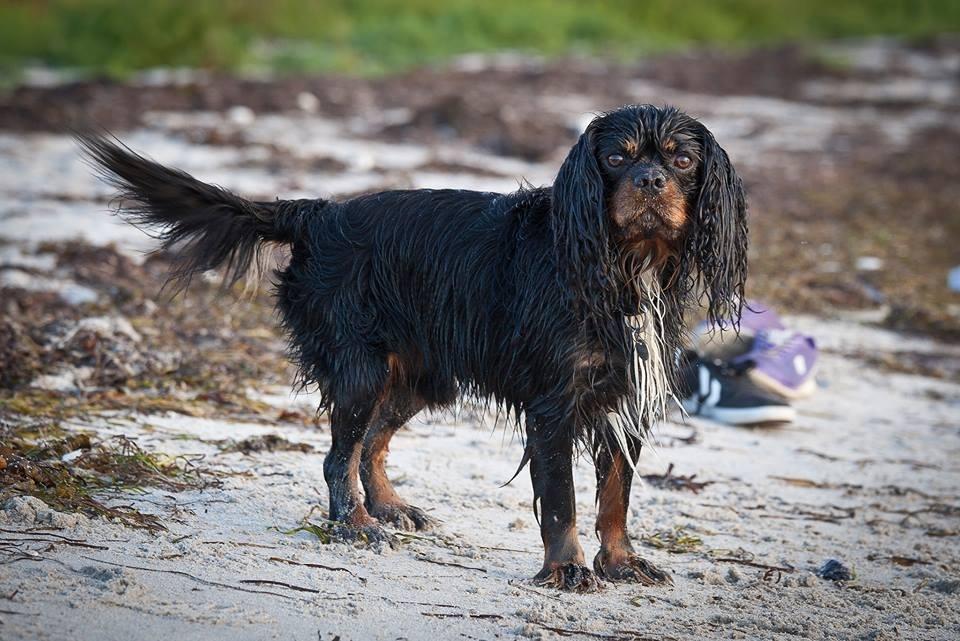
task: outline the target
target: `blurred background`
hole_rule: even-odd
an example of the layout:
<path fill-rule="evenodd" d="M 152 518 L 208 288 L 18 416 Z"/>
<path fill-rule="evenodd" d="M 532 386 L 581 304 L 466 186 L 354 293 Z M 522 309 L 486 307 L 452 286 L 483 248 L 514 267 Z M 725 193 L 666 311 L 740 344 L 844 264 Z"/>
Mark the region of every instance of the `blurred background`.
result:
<path fill-rule="evenodd" d="M 508 50 L 531 55 L 600 55 L 627 62 L 652 54 L 708 46 L 739 48 L 780 43 L 883 35 L 924 38 L 960 27 L 960 6 L 949 0 L 812 0 L 800 3 L 783 0 L 688 0 L 681 5 L 668 0 L 579 2 L 568 0 L 491 1 L 389 0 L 316 1 L 302 0 L 196 2 L 153 0 L 8 0 L 0 4 L 1 59 L 13 76 L 24 63 L 39 63 L 121 78 L 144 68 L 183 67 L 248 72 L 332 72 L 352 74 L 382 74 L 445 61 L 459 54 Z"/>

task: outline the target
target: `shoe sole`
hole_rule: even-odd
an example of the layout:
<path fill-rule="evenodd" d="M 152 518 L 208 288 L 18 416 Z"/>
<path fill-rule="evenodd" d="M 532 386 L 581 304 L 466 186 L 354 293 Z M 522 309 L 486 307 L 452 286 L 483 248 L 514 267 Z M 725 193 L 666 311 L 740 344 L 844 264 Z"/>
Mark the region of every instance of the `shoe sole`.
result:
<path fill-rule="evenodd" d="M 809 397 L 815 392 L 817 386 L 814 378 L 815 370 L 811 371 L 808 379 L 797 388 L 791 388 L 784 385 L 778 381 L 766 375 L 755 368 L 747 372 L 751 381 L 758 386 L 767 390 L 787 400 L 797 400 Z"/>
<path fill-rule="evenodd" d="M 789 423 L 794 421 L 796 417 L 796 410 L 790 406 L 771 405 L 743 408 L 701 407 L 698 415 L 731 425 L 755 425 Z M 688 413 L 694 415 L 695 404 L 684 402 L 683 404 Z"/>

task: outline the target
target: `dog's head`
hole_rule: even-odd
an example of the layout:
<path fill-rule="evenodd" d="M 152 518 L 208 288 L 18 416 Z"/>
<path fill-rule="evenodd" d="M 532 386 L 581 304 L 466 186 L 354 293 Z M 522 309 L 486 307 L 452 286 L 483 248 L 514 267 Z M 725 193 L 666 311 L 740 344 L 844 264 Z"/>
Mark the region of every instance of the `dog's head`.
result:
<path fill-rule="evenodd" d="M 553 187 L 552 225 L 561 271 L 580 298 L 596 302 L 615 300 L 619 289 L 643 270 L 656 269 L 665 288 L 675 288 L 678 296 L 706 294 L 709 317 L 717 321 L 737 319 L 743 298 L 747 245 L 746 205 L 742 184 L 723 149 L 700 122 L 674 108 L 635 104 L 598 116 L 589 125 L 562 165 Z M 610 312 L 609 301 L 601 304 L 606 314 Z"/>

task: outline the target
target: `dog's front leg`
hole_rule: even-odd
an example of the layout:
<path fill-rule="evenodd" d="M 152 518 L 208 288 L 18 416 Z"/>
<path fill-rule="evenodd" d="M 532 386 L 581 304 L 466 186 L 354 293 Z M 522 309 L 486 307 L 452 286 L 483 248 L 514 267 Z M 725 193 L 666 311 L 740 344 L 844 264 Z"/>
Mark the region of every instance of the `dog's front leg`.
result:
<path fill-rule="evenodd" d="M 594 574 L 585 564 L 585 557 L 578 539 L 576 516 L 575 491 L 572 471 L 573 439 L 572 430 L 528 417 L 528 442 L 535 511 L 539 503 L 539 515 L 544 552 L 544 562 L 541 570 L 533 579 L 540 585 L 575 591 L 586 591 L 598 587 L 598 582 Z"/>
<path fill-rule="evenodd" d="M 626 525 L 633 471 L 624 453 L 619 447 L 598 436 L 594 444 L 594 459 L 597 477 L 597 494 L 598 512 L 596 527 L 601 543 L 601 548 L 594 560 L 594 568 L 598 575 L 608 580 L 637 582 L 646 585 L 671 583 L 670 576 L 635 553 L 628 535 Z M 634 463 L 639 457 L 641 443 L 636 439 L 628 438 L 628 443 Z"/>

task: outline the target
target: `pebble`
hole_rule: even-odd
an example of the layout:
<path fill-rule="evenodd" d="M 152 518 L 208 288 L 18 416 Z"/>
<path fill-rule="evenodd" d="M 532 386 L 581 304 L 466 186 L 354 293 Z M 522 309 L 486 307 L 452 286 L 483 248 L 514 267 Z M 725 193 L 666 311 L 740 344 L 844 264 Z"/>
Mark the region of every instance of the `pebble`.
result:
<path fill-rule="evenodd" d="M 309 113 L 316 113 L 319 106 L 319 100 L 314 94 L 305 91 L 299 93 L 296 98 L 297 106 L 303 111 Z"/>
<path fill-rule="evenodd" d="M 881 258 L 873 256 L 862 256 L 857 258 L 855 266 L 858 271 L 879 271 L 883 266 L 883 261 Z"/>
<path fill-rule="evenodd" d="M 72 528 L 88 523 L 88 518 L 81 514 L 72 514 L 62 513 L 54 510 L 41 500 L 32 496 L 16 496 L 7 500 L 0 512 L 0 522 L 15 524 L 19 526 L 30 526 L 34 525 L 45 526 L 60 529 Z"/>
<path fill-rule="evenodd" d="M 241 126 L 247 126 L 252 124 L 256 118 L 255 112 L 248 107 L 240 105 L 229 108 L 226 114 L 228 120 L 234 124 Z"/>
<path fill-rule="evenodd" d="M 848 581 L 854 579 L 854 572 L 839 561 L 834 559 L 829 559 L 817 571 L 817 576 L 825 580 L 836 581 Z"/>
<path fill-rule="evenodd" d="M 960 580 L 954 579 L 944 579 L 932 583 L 928 586 L 933 590 L 945 594 L 955 594 L 960 593 Z"/>
<path fill-rule="evenodd" d="M 947 279 L 949 290 L 956 292 L 960 292 L 960 266 L 956 266 L 949 271 Z"/>

